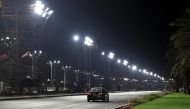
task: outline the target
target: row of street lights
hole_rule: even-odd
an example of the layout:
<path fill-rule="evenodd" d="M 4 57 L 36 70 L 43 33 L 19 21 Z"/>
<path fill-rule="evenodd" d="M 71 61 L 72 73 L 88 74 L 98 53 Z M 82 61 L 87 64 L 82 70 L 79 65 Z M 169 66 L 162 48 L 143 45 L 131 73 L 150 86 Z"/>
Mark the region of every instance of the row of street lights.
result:
<path fill-rule="evenodd" d="M 150 72 L 145 69 L 141 69 L 139 68 L 135 65 L 134 64 L 130 65 L 129 64 L 129 63 L 126 59 L 122 60 L 119 58 L 115 61 L 119 64 L 122 64 L 127 67 L 127 68 L 133 70 L 131 71 L 136 71 L 141 72 L 148 75 L 153 76 L 160 79 L 164 81 L 165 80 L 164 77 L 162 77 L 159 75 L 150 71 Z M 89 38 L 91 37 L 86 36 L 84 39 L 84 44 L 90 47 L 93 46 L 94 46 L 94 42 L 93 39 Z M 106 52 L 104 51 L 102 51 L 101 54 L 103 56 L 107 55 L 107 57 L 112 60 L 116 59 L 115 58 L 115 54 L 112 52 L 108 52 L 106 55 Z M 80 40 L 80 37 L 77 35 L 76 34 L 73 38 L 74 41 L 76 42 Z"/>
<path fill-rule="evenodd" d="M 119 58 L 116 60 L 118 64 L 122 64 L 128 68 L 129 69 L 133 71 L 136 71 L 141 72 L 148 75 L 156 77 L 162 80 L 166 80 L 164 78 L 157 74 L 150 71 L 150 72 L 145 69 L 141 69 L 139 68 L 135 65 L 133 64 L 131 65 L 130 66 L 128 61 L 124 59 L 123 61 Z M 107 55 L 108 58 L 113 60 L 115 58 L 115 54 L 113 52 L 109 52 Z M 107 54 L 103 51 L 102 53 L 101 51 L 101 55 L 103 56 Z"/>
<path fill-rule="evenodd" d="M 49 64 L 51 69 L 51 76 L 50 77 L 51 87 L 53 87 L 53 66 L 56 65 L 61 64 L 61 61 L 59 60 L 53 60 L 55 61 L 50 61 L 46 64 Z M 64 84 L 64 89 L 62 90 L 66 90 L 67 77 L 66 79 L 67 75 L 67 72 L 72 69 L 72 66 L 64 66 L 62 65 L 60 69 L 63 70 L 64 75 L 63 86 Z M 76 81 L 78 82 L 79 81 L 78 74 L 80 70 L 73 70 L 73 72 L 75 72 L 77 76 L 76 77 Z"/>

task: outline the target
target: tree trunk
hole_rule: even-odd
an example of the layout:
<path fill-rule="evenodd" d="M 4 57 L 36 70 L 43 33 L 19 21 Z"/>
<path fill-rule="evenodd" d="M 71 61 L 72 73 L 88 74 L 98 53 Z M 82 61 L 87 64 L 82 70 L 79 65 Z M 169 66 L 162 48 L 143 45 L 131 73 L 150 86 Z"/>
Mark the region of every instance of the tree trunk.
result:
<path fill-rule="evenodd" d="M 185 73 L 184 81 L 185 85 L 184 83 L 185 87 L 184 89 L 186 94 L 190 94 L 190 78 L 189 80 L 190 73 L 188 72 Z"/>
<path fill-rule="evenodd" d="M 179 80 L 176 76 L 175 85 L 175 92 L 179 92 L 180 86 Z"/>

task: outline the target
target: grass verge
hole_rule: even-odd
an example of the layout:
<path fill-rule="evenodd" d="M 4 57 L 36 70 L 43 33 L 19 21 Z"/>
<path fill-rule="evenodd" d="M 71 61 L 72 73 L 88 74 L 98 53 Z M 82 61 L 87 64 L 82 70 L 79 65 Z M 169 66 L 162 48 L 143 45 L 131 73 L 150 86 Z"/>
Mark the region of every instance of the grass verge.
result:
<path fill-rule="evenodd" d="M 139 105 L 138 105 L 133 108 L 134 109 L 190 109 L 190 95 L 188 95 L 181 93 L 173 93 L 162 97 L 160 95 L 160 98 L 152 100 L 152 101 L 147 102 L 148 100 L 146 99 L 147 97 L 141 101 L 136 100 L 138 101 L 137 102 L 139 102 L 144 103 Z M 149 97 L 147 98 L 152 98 L 153 96 Z M 133 101 L 136 102 L 135 100 Z"/>

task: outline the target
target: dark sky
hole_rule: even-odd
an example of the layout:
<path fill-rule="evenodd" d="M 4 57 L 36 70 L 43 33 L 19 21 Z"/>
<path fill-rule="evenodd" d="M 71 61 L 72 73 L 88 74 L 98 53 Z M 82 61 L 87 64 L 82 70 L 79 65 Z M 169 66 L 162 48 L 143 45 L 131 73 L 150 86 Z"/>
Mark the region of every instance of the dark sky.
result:
<path fill-rule="evenodd" d="M 74 61 L 81 57 L 80 56 L 82 48 L 79 44 L 75 44 L 72 40 L 72 36 L 76 33 L 81 34 L 81 36 L 89 35 L 93 38 L 100 49 L 104 49 L 108 51 L 114 51 L 118 57 L 122 57 L 128 59 L 132 63 L 136 64 L 141 67 L 149 69 L 154 72 L 163 73 L 165 67 L 164 54 L 166 50 L 171 30 L 168 24 L 173 21 L 182 14 L 187 7 L 190 6 L 189 0 L 177 0 L 179 1 L 171 0 L 49 0 L 49 6 L 54 10 L 54 14 L 48 19 L 46 30 L 46 52 L 52 56 L 52 58 L 57 58 L 61 59 L 67 64 L 76 65 L 77 61 Z"/>

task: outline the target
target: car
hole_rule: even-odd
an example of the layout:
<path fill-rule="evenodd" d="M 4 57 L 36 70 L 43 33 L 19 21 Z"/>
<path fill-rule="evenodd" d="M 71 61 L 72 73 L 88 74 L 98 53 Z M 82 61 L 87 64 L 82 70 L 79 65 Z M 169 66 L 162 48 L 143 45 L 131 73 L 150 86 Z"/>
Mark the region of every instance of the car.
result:
<path fill-rule="evenodd" d="M 87 94 L 87 100 L 89 103 L 91 99 L 93 101 L 97 100 L 101 100 L 105 102 L 105 101 L 109 102 L 109 95 L 108 91 L 107 91 L 102 87 L 94 87 L 90 89 Z"/>

